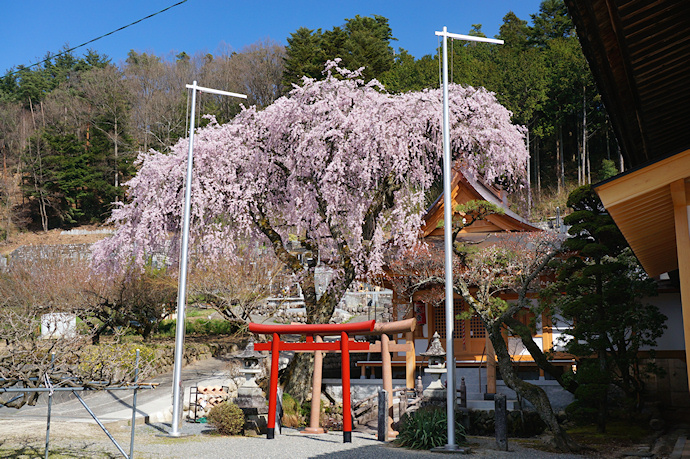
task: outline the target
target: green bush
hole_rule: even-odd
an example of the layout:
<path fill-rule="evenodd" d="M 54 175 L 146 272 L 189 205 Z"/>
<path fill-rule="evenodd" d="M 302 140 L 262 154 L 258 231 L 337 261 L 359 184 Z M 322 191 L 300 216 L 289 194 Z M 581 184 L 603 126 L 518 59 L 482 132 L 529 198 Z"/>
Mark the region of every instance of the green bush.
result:
<path fill-rule="evenodd" d="M 283 414 L 282 421 L 283 425 L 287 427 L 299 427 L 304 425 L 305 418 L 302 413 L 300 406 L 296 400 L 288 393 L 284 393 L 282 399 Z"/>
<path fill-rule="evenodd" d="M 143 343 L 134 343 L 130 342 L 83 346 L 80 350 L 77 368 L 79 373 L 85 377 L 100 381 L 116 380 L 121 379 L 132 381 L 134 377 L 136 360 L 136 349 L 140 350 L 139 377 L 147 377 L 155 372 L 155 346 L 147 345 Z"/>
<path fill-rule="evenodd" d="M 598 365 L 598 362 L 587 359 L 583 359 L 578 366 L 578 370 L 575 377 L 579 384 L 574 394 L 575 400 L 564 409 L 569 419 L 581 425 L 585 425 L 597 422 L 600 406 L 605 403 L 610 403 L 609 396 L 609 389 L 610 377 L 607 372 L 602 372 Z"/>
<path fill-rule="evenodd" d="M 420 409 L 411 414 L 405 414 L 401 419 L 398 430 L 399 434 L 396 441 L 399 445 L 413 449 L 424 450 L 429 450 L 432 448 L 442 446 L 448 443 L 447 430 L 447 415 L 445 409 L 433 406 L 427 406 Z M 456 415 L 455 424 L 455 437 L 456 444 L 461 444 L 466 442 L 466 436 L 464 428 Z"/>
<path fill-rule="evenodd" d="M 160 321 L 157 330 L 157 335 L 163 337 L 175 337 L 176 320 L 166 319 Z"/>
<path fill-rule="evenodd" d="M 302 415 L 300 406 L 296 399 L 294 398 L 288 393 L 284 393 L 282 399 L 282 406 L 284 414 L 295 415 L 301 416 Z"/>
<path fill-rule="evenodd" d="M 244 413 L 236 404 L 228 402 L 224 402 L 212 408 L 207 417 L 208 422 L 216 428 L 221 435 L 237 435 L 242 433 L 245 422 Z"/>
<path fill-rule="evenodd" d="M 187 334 L 206 335 L 212 336 L 217 335 L 227 335 L 236 333 L 243 327 L 243 322 L 230 321 L 222 319 L 197 319 L 195 320 L 187 320 L 185 328 Z M 176 320 L 165 319 L 161 321 L 158 326 L 158 336 L 169 337 L 175 336 Z"/>

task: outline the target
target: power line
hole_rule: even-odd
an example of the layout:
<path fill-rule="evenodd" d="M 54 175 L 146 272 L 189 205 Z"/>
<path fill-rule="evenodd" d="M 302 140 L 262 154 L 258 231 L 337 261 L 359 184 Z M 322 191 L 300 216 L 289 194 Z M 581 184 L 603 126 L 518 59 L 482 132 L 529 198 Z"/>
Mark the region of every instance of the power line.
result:
<path fill-rule="evenodd" d="M 49 61 L 55 58 L 68 53 L 108 36 L 118 32 L 164 12 L 182 4 L 188 0 L 182 0 L 155 13 L 149 15 L 117 29 L 102 35 L 76 46 L 56 54 L 52 55 L 41 61 L 35 63 L 16 71 L 6 74 L 9 76 L 16 74 L 22 70 L 29 69 Z"/>

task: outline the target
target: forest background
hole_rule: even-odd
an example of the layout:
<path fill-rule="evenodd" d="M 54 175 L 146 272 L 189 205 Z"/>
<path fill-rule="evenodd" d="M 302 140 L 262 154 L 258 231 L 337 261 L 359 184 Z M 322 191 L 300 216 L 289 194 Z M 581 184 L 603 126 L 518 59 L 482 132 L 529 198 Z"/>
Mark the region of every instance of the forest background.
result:
<path fill-rule="evenodd" d="M 13 69 L 0 78 L 0 152 L 2 159 L 0 186 L 0 240 L 6 240 L 19 230 L 44 230 L 104 222 L 109 217 L 113 202 L 126 199 L 126 181 L 136 173 L 138 153 L 154 149 L 164 152 L 188 132 L 189 107 L 185 85 L 196 79 L 201 85 L 248 94 L 247 105 L 268 106 L 305 76 L 321 78 L 326 59 L 342 58 L 341 66 L 352 69 L 363 67 L 366 79 L 377 78 L 389 92 L 395 93 L 439 86 L 440 63 L 438 54 L 416 58 L 403 49 L 394 50 L 395 35 L 385 16 L 355 17 L 332 29 L 298 29 L 287 38 L 287 46 L 265 39 L 236 52 L 229 49 L 213 55 L 180 53 L 168 58 L 132 51 L 120 66 L 92 48 L 81 57 L 69 52 L 52 56 L 38 67 Z M 562 0 L 545 0 L 528 21 L 510 12 L 504 17 L 498 38 L 505 39 L 505 46 L 460 42 L 449 43 L 450 77 L 457 84 L 487 87 L 513 114 L 513 122 L 527 126 L 530 157 L 527 187 L 512 197 L 513 209 L 536 221 L 546 216 L 555 195 L 565 203 L 567 188 L 611 175 L 624 166 L 601 100 Z M 205 94 L 199 97 L 199 114 L 212 114 L 221 123 L 229 120 L 242 109 L 233 99 Z M 475 24 L 468 34 L 482 36 L 481 24 Z M 428 193 L 432 201 L 439 194 L 440 188 Z"/>

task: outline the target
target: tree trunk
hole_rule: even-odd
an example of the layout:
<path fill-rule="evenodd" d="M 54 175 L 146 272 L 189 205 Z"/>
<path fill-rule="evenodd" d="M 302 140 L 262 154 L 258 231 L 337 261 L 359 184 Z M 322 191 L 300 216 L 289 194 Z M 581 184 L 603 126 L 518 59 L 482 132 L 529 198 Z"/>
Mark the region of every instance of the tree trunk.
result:
<path fill-rule="evenodd" d="M 587 162 L 587 139 L 588 135 L 587 128 L 587 118 L 586 95 L 586 88 L 583 84 L 582 114 L 582 148 L 581 152 L 582 154 L 581 158 L 582 178 L 582 185 L 589 183 L 589 172 L 586 166 Z"/>
<path fill-rule="evenodd" d="M 535 143 L 535 164 L 536 180 L 537 194 L 540 195 L 541 193 L 541 185 L 540 162 L 540 154 L 539 149 L 540 143 L 538 137 Z"/>
<path fill-rule="evenodd" d="M 599 401 L 597 420 L 597 432 L 602 434 L 606 432 L 606 428 L 608 407 L 608 381 L 605 381 L 603 393 Z M 600 350 L 597 358 L 599 366 L 599 370 L 602 378 L 607 376 L 606 351 Z"/>
<path fill-rule="evenodd" d="M 501 324 L 499 323 L 487 328 L 490 339 L 494 347 L 498 361 L 498 365 L 503 379 L 510 388 L 514 390 L 517 394 L 530 402 L 535 408 L 538 413 L 553 435 L 555 445 L 559 450 L 564 451 L 574 452 L 582 450 L 582 447 L 573 440 L 561 427 L 554 413 L 547 395 L 544 390 L 539 387 L 524 381 L 518 377 L 513 366 L 501 329 Z"/>
<path fill-rule="evenodd" d="M 564 380 L 563 377 L 564 371 L 563 367 L 556 366 L 551 363 L 541 349 L 537 345 L 532 336 L 531 330 L 524 324 L 513 317 L 504 320 L 505 325 L 509 328 L 511 332 L 516 334 L 520 337 L 523 344 L 535 361 L 537 366 L 549 374 L 566 390 L 574 394 L 575 391 L 579 385 L 574 379 Z"/>
<path fill-rule="evenodd" d="M 529 216 L 531 213 L 532 204 L 531 189 L 531 178 L 532 172 L 531 168 L 530 139 L 530 134 L 529 129 L 527 129 L 526 138 L 527 150 L 528 154 L 527 165 L 527 215 Z"/>
<path fill-rule="evenodd" d="M 600 344 L 597 356 L 600 374 L 599 378 L 605 378 L 604 382 L 604 388 L 603 393 L 599 401 L 599 410 L 597 418 L 597 431 L 600 433 L 606 433 L 606 428 L 608 405 L 608 370 L 606 350 L 602 349 Z M 606 317 L 605 306 L 603 300 L 603 280 L 601 274 L 596 274 L 596 296 L 598 299 L 597 311 L 598 315 L 597 321 L 601 321 Z M 601 266 L 601 259 L 596 259 L 596 266 Z M 601 336 L 599 339 L 602 340 Z"/>
<path fill-rule="evenodd" d="M 346 273 L 328 283 L 328 289 L 317 298 L 316 286 L 314 270 L 310 269 L 309 274 L 305 275 L 300 284 L 303 293 L 308 323 L 317 324 L 328 323 L 338 302 L 351 282 L 354 275 L 354 271 L 350 274 Z M 297 353 L 282 376 L 281 381 L 284 386 L 284 390 L 300 402 L 304 402 L 312 393 L 313 353 Z"/>
<path fill-rule="evenodd" d="M 304 402 L 312 392 L 313 358 L 313 353 L 305 353 L 301 352 L 295 354 L 295 356 L 281 376 L 281 382 L 284 388 L 284 392 L 289 394 L 299 402 Z"/>
<path fill-rule="evenodd" d="M 560 195 L 561 192 L 561 178 L 560 180 L 562 169 L 562 159 L 561 144 L 560 127 L 559 125 L 556 141 L 556 164 L 557 186 L 557 190 Z"/>
<path fill-rule="evenodd" d="M 561 188 L 565 189 L 565 173 L 564 168 L 565 170 L 564 155 L 564 148 L 562 136 L 562 126 L 559 125 L 558 134 L 559 165 L 560 168 L 559 173 L 559 193 Z"/>
<path fill-rule="evenodd" d="M 114 124 L 114 163 L 115 161 L 114 170 L 114 184 L 115 188 L 119 188 L 119 182 L 118 159 L 118 122 L 117 117 L 115 117 Z"/>

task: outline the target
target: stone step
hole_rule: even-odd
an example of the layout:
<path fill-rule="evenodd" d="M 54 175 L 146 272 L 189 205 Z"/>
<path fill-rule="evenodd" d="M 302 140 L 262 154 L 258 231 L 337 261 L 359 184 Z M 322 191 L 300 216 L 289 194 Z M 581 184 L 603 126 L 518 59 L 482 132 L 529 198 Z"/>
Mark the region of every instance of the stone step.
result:
<path fill-rule="evenodd" d="M 470 409 L 485 411 L 490 411 L 495 409 L 495 402 L 492 400 L 473 400 L 467 399 L 467 408 Z M 519 410 L 519 405 L 516 400 L 507 400 L 506 404 L 506 408 L 508 411 Z"/>

